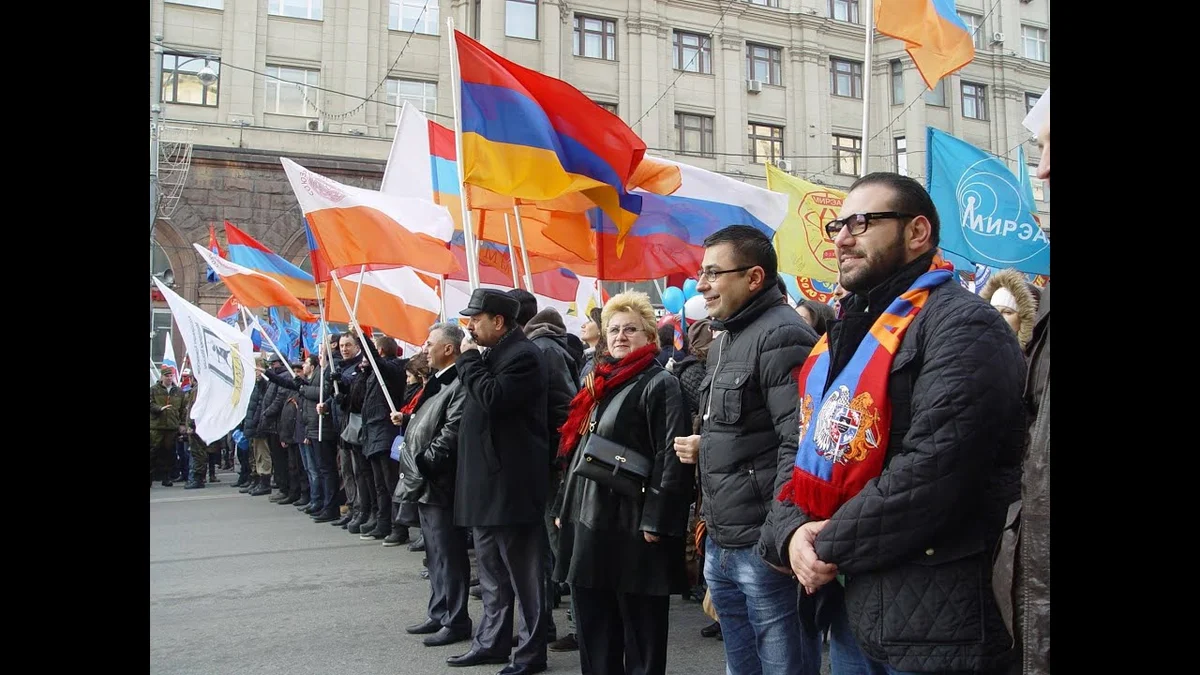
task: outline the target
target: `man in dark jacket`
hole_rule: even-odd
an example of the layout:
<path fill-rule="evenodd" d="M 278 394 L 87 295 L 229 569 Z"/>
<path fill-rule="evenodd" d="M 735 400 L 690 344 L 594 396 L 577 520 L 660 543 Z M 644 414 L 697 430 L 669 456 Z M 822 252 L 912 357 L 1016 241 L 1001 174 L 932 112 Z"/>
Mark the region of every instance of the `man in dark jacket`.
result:
<path fill-rule="evenodd" d="M 764 548 L 786 559 L 818 611 L 817 624 L 830 623 L 830 649 L 835 662 L 855 664 L 864 672 L 1000 673 L 1012 656 L 1011 643 L 990 589 L 991 556 L 1002 529 L 1005 510 L 1017 494 L 1024 425 L 1020 390 L 1026 371 L 1016 337 L 995 308 L 957 284 L 938 253 L 939 217 L 929 196 L 916 180 L 891 173 L 874 173 L 857 180 L 843 201 L 841 217 L 827 226 L 838 253 L 841 285 L 850 293 L 842 301 L 842 313 L 802 371 L 801 445 L 780 456 L 778 485 L 782 499 L 774 508 L 771 532 L 764 531 Z"/>
<path fill-rule="evenodd" d="M 150 485 L 152 486 L 156 476 L 161 480 L 164 487 L 170 487 L 173 483 L 170 478 L 170 472 L 175 460 L 175 449 L 177 437 L 187 430 L 182 426 L 185 403 L 183 392 L 175 383 L 174 368 L 162 367 L 160 381 L 150 388 Z"/>
<path fill-rule="evenodd" d="M 400 457 L 400 478 L 395 495 L 398 501 L 415 502 L 424 539 L 431 591 L 426 622 L 405 628 L 408 633 L 428 635 L 423 641 L 426 646 L 442 646 L 470 639 L 472 625 L 468 612 L 470 570 L 465 529 L 454 524 L 455 476 L 459 440 L 458 431 L 466 397 L 455 367 L 465 334 L 457 323 L 446 322 L 433 326 L 423 349 L 433 371 L 419 398 L 407 425 Z M 402 413 L 396 412 L 391 419 L 398 421 Z"/>
<path fill-rule="evenodd" d="M 762 528 L 774 498 L 774 477 L 780 453 L 795 452 L 797 395 L 793 373 L 803 362 L 818 337 L 788 305 L 777 284 L 777 257 L 770 238 L 754 227 L 738 225 L 722 229 L 708 238 L 697 290 L 704 297 L 713 330 L 722 332 L 708 352 L 705 380 L 701 388 L 702 434 L 676 439 L 676 450 L 682 461 L 699 461 L 703 516 L 707 527 L 704 573 L 721 626 L 729 673 L 817 674 L 822 656 L 815 631 L 803 631 L 797 612 L 796 587 L 789 574 L 763 566 L 756 549 Z"/>
<path fill-rule="evenodd" d="M 389 455 L 400 428 L 392 422 L 383 387 L 386 386 L 394 405 L 398 408 L 403 405 L 407 388 L 406 371 L 408 360 L 399 356 L 399 345 L 393 338 L 381 336 L 364 342 L 379 370 L 371 369 L 369 358 L 363 375 L 365 390 L 362 414 L 364 433 L 363 455 L 370 469 L 371 485 L 374 489 L 374 512 L 360 527 L 362 540 L 380 540 L 395 533 L 401 544 L 409 540 L 408 528 L 398 523 L 394 533 L 392 496 L 397 482 L 397 463 Z"/>
<path fill-rule="evenodd" d="M 285 445 L 280 443 L 279 420 L 288 397 L 289 392 L 274 382 L 269 382 L 264 398 L 263 409 L 259 426 L 259 432 L 266 437 L 270 455 L 272 478 L 279 491 L 271 501 L 279 501 L 281 494 L 285 498 L 289 491 L 288 453 Z M 269 365 L 268 371 L 278 376 L 290 376 L 290 372 L 278 355 L 273 355 L 268 359 Z M 270 489 L 270 482 L 266 486 Z"/>
<path fill-rule="evenodd" d="M 342 357 L 328 373 L 325 406 L 329 406 L 337 423 L 340 449 L 339 456 L 339 466 L 347 503 L 351 510 L 338 520 L 333 521 L 334 525 L 349 530 L 350 523 L 357 523 L 354 533 L 358 533 L 360 524 L 367 519 L 363 502 L 367 495 L 365 487 L 369 479 L 370 471 L 364 460 L 358 460 L 355 444 L 345 442 L 340 436 L 347 425 L 351 411 L 348 405 L 349 394 L 356 378 L 360 376 L 360 363 L 365 359 L 357 336 L 351 333 L 340 335 L 338 351 Z M 360 494 L 360 485 L 364 487 Z"/>
<path fill-rule="evenodd" d="M 457 368 L 466 396 L 459 437 L 459 458 L 456 474 L 456 493 L 470 497 L 455 500 L 455 525 L 473 528 L 484 612 L 469 653 L 447 659 L 450 666 L 470 666 L 488 663 L 506 663 L 512 647 L 512 618 L 514 598 L 520 604 L 522 615 L 520 642 L 512 656 L 512 663 L 499 672 L 509 675 L 543 672 L 546 668 L 547 652 L 544 588 L 545 531 L 543 521 L 548 485 L 546 468 L 550 460 L 547 433 L 547 375 L 541 352 L 515 325 L 520 303 L 500 290 L 476 289 L 462 315 L 470 317 L 471 340 L 465 340 Z"/>
<path fill-rule="evenodd" d="M 548 377 L 548 441 L 552 460 L 549 467 L 549 494 L 556 494 L 561 486 L 565 466 L 555 460 L 560 434 L 559 430 L 566 420 L 571 402 L 578 389 L 579 367 L 571 348 L 564 322 L 556 309 L 549 307 L 538 312 L 535 297 L 527 291 L 516 289 L 507 292 L 521 303 L 521 309 L 516 322 L 530 341 L 541 349 Z M 553 524 L 558 512 L 553 499 L 548 499 L 544 522 L 547 531 L 546 562 L 547 640 L 553 643 L 557 638 L 557 631 L 553 619 L 552 611 L 558 600 L 557 585 L 552 579 L 554 564 L 554 552 L 558 550 L 558 528 Z"/>

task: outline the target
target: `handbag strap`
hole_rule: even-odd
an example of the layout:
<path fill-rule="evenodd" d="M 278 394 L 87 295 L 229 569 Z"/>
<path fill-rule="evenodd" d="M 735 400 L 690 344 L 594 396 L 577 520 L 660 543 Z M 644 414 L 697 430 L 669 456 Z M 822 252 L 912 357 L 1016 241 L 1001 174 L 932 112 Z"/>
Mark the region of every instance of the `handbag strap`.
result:
<path fill-rule="evenodd" d="M 597 433 L 604 438 L 610 438 L 618 422 L 618 416 L 625 400 L 636 393 L 636 397 L 640 398 L 643 392 L 649 383 L 651 368 L 647 369 L 626 383 L 614 394 L 594 407 L 588 429 L 590 433 Z"/>

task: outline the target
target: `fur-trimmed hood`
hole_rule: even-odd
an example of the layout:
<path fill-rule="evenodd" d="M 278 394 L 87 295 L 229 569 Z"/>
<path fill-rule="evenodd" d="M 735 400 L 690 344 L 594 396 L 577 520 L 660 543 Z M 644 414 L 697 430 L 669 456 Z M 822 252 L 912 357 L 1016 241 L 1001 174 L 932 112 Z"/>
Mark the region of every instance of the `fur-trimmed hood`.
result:
<path fill-rule="evenodd" d="M 1022 349 L 1027 345 L 1032 335 L 1037 309 L 1037 300 L 1029 289 L 1025 275 L 1014 269 L 1009 268 L 992 274 L 986 283 L 980 296 L 990 303 L 992 297 L 998 289 L 1002 287 L 1012 294 L 1017 303 L 1020 328 L 1017 335 Z"/>

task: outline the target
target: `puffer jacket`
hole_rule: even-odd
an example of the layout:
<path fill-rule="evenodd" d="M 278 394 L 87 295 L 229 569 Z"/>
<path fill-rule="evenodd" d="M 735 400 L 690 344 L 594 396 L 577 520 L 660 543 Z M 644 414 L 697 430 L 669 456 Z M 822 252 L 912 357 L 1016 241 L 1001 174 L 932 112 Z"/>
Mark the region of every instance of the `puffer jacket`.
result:
<path fill-rule="evenodd" d="M 797 418 L 798 393 L 793 371 L 801 366 L 817 340 L 815 332 L 789 305 L 774 283 L 749 300 L 745 306 L 726 321 L 713 321 L 712 329 L 723 331 L 709 350 L 706 375 L 701 388 L 702 435 L 698 461 L 703 495 L 702 509 L 709 537 L 722 548 L 742 548 L 758 544 L 760 531 L 775 500 L 775 476 L 780 451 L 795 453 L 798 435 Z"/>
<path fill-rule="evenodd" d="M 679 361 L 675 362 L 671 372 L 679 379 L 681 388 L 688 411 L 688 420 L 689 430 L 693 428 L 695 423 L 699 418 L 699 413 L 702 403 L 701 389 L 706 373 L 706 364 L 690 354 Z"/>
<path fill-rule="evenodd" d="M 328 406 L 324 415 L 318 415 L 316 409 L 321 393 L 320 383 L 314 378 L 314 383 L 305 384 L 300 387 L 302 414 L 305 427 L 305 437 L 309 440 L 315 442 L 334 439 L 337 435 L 331 411 L 332 406 Z M 327 400 L 331 398 L 332 392 L 326 391 Z"/>
<path fill-rule="evenodd" d="M 246 438 L 249 439 L 257 437 L 257 427 L 260 416 L 261 403 L 264 396 L 267 385 L 266 381 L 260 377 L 256 377 L 254 385 L 250 396 L 248 408 L 242 424 L 243 432 Z"/>
<path fill-rule="evenodd" d="M 292 444 L 302 443 L 304 439 L 302 414 L 300 402 L 299 386 L 294 389 L 289 388 L 281 388 L 280 395 L 285 399 L 280 414 L 278 432 L 281 443 Z M 304 381 L 300 378 L 296 378 L 299 383 Z"/>
<path fill-rule="evenodd" d="M 547 308 L 535 315 L 523 329 L 528 339 L 541 349 L 549 380 L 548 393 L 548 433 L 550 448 L 558 449 L 560 434 L 559 430 L 566 421 L 571 402 L 578 390 L 579 372 L 578 362 L 572 352 L 562 320 L 555 309 Z"/>
<path fill-rule="evenodd" d="M 951 281 L 932 289 L 924 306 L 904 334 L 891 365 L 887 388 L 892 415 L 882 472 L 828 518 L 814 545 L 819 560 L 836 565 L 845 579 L 844 606 L 850 627 L 865 654 L 898 670 L 924 672 L 1000 670 L 1011 661 L 1013 647 L 990 589 L 992 556 L 1003 526 L 1005 511 L 1019 491 L 1019 461 L 1025 433 L 1020 394 L 1026 371 L 1016 337 L 999 313 L 984 300 Z M 848 361 L 880 311 L 929 268 L 932 252 L 914 261 L 864 298 L 852 294 L 843 300 L 845 315 L 830 326 L 830 370 Z M 769 531 L 775 540 L 763 542 L 784 562 L 792 534 L 810 517 L 791 502 L 776 502 Z M 843 589 L 833 581 L 800 601 L 820 607 Z M 793 474 L 795 448 L 779 457 L 778 485 L 782 486 Z"/>
<path fill-rule="evenodd" d="M 457 377 L 457 368 L 452 368 L 439 378 L 437 392 L 420 403 L 408 422 L 400 455 L 400 474 L 394 496 L 400 500 L 450 508 L 454 505 L 456 463 L 458 452 L 458 435 L 466 394 Z"/>
<path fill-rule="evenodd" d="M 268 434 L 279 434 L 279 418 L 286 400 L 286 389 L 282 389 L 275 380 L 270 381 L 264 394 L 260 417 L 257 430 L 260 437 L 264 437 Z M 281 366 L 270 371 L 277 376 L 284 377 L 290 373 L 285 367 Z"/>

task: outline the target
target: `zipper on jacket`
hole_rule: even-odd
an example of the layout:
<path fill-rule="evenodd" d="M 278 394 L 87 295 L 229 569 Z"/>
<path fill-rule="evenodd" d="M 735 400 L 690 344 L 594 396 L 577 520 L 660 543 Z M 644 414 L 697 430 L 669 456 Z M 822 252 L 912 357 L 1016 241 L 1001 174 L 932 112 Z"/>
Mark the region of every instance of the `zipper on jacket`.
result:
<path fill-rule="evenodd" d="M 710 384 L 710 392 L 706 411 L 703 417 L 703 421 L 708 421 L 711 413 L 711 408 L 714 386 L 722 360 L 724 343 L 726 340 L 722 339 L 718 351 L 718 361 L 714 369 L 712 380 Z M 727 331 L 723 337 L 728 335 Z"/>

